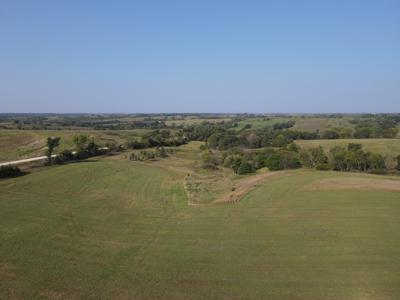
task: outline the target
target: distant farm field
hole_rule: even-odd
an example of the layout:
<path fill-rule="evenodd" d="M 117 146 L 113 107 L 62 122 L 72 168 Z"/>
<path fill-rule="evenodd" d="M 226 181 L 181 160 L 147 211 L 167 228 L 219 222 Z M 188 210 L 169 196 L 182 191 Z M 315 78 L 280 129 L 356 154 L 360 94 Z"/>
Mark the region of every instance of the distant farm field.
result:
<path fill-rule="evenodd" d="M 310 171 L 284 171 L 254 184 L 251 190 L 237 203 L 189 205 L 183 182 L 186 174 L 178 171 L 179 158 L 168 158 L 159 163 L 139 163 L 113 157 L 94 159 L 69 165 L 52 167 L 30 175 L 0 181 L 0 298 L 9 299 L 275 299 L 376 299 L 400 299 L 400 191 L 400 180 L 393 177 Z"/>
<path fill-rule="evenodd" d="M 59 151 L 66 149 L 74 149 L 73 138 L 76 134 L 84 134 L 95 140 L 98 144 L 105 144 L 108 142 L 112 142 L 121 143 L 127 140 L 129 137 L 142 135 L 146 130 L 120 130 L 116 131 L 84 130 L 0 130 L 0 162 L 27 158 L 44 155 L 46 148 L 46 141 L 48 136 L 61 137 L 60 146 L 56 149 Z"/>
<path fill-rule="evenodd" d="M 351 123 L 349 123 L 348 119 L 344 118 L 314 118 L 308 117 L 310 118 L 298 118 L 297 117 L 295 126 L 293 128 L 294 130 L 303 131 L 307 131 L 314 132 L 318 130 L 318 131 L 323 132 L 323 131 L 332 129 L 337 128 L 351 128 L 353 127 Z"/>
<path fill-rule="evenodd" d="M 333 140 L 299 140 L 295 143 L 304 148 L 309 148 L 321 146 L 327 151 L 336 146 L 346 147 L 350 143 L 355 143 L 362 144 L 364 149 L 371 152 L 378 153 L 385 155 L 394 156 L 400 155 L 400 139 L 337 139 Z"/>

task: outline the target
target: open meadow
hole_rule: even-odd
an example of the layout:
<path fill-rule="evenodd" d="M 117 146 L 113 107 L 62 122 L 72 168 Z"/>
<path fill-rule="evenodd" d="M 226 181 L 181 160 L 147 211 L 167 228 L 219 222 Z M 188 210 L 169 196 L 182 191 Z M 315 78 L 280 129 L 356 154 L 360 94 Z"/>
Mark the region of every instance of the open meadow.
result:
<path fill-rule="evenodd" d="M 94 158 L 85 161 L 52 167 L 24 176 L 0 181 L 0 298 L 5 299 L 286 299 L 376 299 L 380 300 L 399 299 L 400 295 L 400 181 L 398 177 L 306 170 L 265 171 L 246 177 L 202 171 L 196 167 L 196 145 L 188 145 L 166 159 L 146 162 L 131 162 L 123 155 Z M 186 183 L 188 175 L 215 190 L 215 195 L 191 203 Z M 232 184 L 237 190 L 245 189 L 236 202 L 214 203 L 224 195 L 232 193 Z M 260 178 L 254 182 L 248 178 Z M 226 182 L 215 177 L 226 178 Z"/>

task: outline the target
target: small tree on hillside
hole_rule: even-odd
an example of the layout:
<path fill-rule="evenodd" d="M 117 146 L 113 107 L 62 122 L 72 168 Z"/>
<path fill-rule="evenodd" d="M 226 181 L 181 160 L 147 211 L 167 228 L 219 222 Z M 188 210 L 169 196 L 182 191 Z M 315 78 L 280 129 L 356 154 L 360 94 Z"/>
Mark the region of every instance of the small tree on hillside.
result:
<path fill-rule="evenodd" d="M 47 142 L 47 149 L 46 154 L 48 158 L 48 162 L 51 166 L 52 162 L 52 155 L 55 149 L 55 148 L 59 146 L 60 138 L 61 137 L 48 137 Z"/>

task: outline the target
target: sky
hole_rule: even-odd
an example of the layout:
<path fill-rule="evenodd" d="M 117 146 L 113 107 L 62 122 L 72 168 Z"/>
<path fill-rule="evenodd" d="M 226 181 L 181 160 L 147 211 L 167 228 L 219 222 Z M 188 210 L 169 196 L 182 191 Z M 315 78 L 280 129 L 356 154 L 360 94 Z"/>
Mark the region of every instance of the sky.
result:
<path fill-rule="evenodd" d="M 316 1 L 298 0 L 257 1 L 253 0 L 143 1 L 45 0 L 0 0 L 0 112 L 107 113 L 209 112 L 220 113 L 309 113 L 400 112 L 400 1 L 378 0 L 320 0 Z"/>

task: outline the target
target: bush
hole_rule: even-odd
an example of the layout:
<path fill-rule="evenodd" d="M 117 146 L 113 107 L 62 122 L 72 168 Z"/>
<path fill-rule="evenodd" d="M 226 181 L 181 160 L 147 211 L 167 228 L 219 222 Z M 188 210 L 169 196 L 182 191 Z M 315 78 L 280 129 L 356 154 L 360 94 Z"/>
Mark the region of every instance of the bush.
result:
<path fill-rule="evenodd" d="M 78 160 L 89 158 L 90 156 L 89 152 L 85 150 L 80 150 L 75 153 L 74 158 Z"/>
<path fill-rule="evenodd" d="M 21 175 L 22 173 L 20 169 L 18 167 L 9 165 L 5 165 L 0 167 L 0 178 L 4 178 L 15 177 Z"/>
<path fill-rule="evenodd" d="M 246 174 L 253 173 L 255 170 L 253 166 L 248 162 L 245 159 L 240 165 L 237 171 L 237 173 L 241 175 Z"/>
<path fill-rule="evenodd" d="M 224 162 L 223 162 L 225 167 L 230 167 L 236 173 L 238 173 L 238 170 L 240 166 L 242 163 L 242 155 L 237 154 L 233 154 L 225 157 Z"/>
<path fill-rule="evenodd" d="M 168 150 L 167 150 L 163 147 L 157 147 L 156 149 L 155 156 L 162 158 L 165 158 L 169 156 L 168 154 Z"/>
<path fill-rule="evenodd" d="M 57 164 L 61 164 L 65 162 L 70 161 L 74 159 L 74 154 L 69 150 L 65 150 L 60 153 L 60 154 L 55 157 L 54 162 Z"/>
<path fill-rule="evenodd" d="M 202 167 L 205 169 L 210 169 L 214 170 L 218 169 L 218 165 L 220 164 L 220 158 L 213 152 L 209 150 L 210 151 L 206 151 L 202 152 L 201 156 L 202 158 Z"/>

